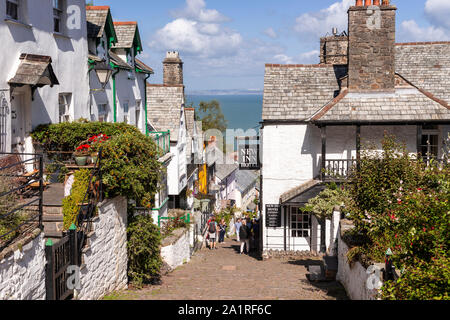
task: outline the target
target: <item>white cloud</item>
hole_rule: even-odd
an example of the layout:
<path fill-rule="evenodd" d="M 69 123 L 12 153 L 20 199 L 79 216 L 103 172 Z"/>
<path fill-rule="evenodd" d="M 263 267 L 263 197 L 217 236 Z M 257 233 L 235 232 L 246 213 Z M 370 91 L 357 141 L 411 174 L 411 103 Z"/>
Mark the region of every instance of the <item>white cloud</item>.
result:
<path fill-rule="evenodd" d="M 347 29 L 348 25 L 348 18 L 347 11 L 350 6 L 354 4 L 354 0 L 341 0 L 340 2 L 336 2 L 328 7 L 317 12 L 305 13 L 298 17 L 297 17 L 294 29 L 301 37 L 314 38 L 324 36 L 327 32 L 330 33 L 333 27 L 337 27 L 339 32 Z"/>
<path fill-rule="evenodd" d="M 430 22 L 435 26 L 450 29 L 450 0 L 427 0 L 425 7 L 425 13 Z"/>
<path fill-rule="evenodd" d="M 177 18 L 185 18 L 190 19 L 201 22 L 208 22 L 206 23 L 213 22 L 215 23 L 220 22 L 224 22 L 230 19 L 220 13 L 216 10 L 212 9 L 206 9 L 206 4 L 204 0 L 186 0 L 186 5 L 184 9 L 178 10 L 173 11 L 173 15 Z"/>
<path fill-rule="evenodd" d="M 311 51 L 305 52 L 298 55 L 294 57 L 289 56 L 285 54 L 278 54 L 273 57 L 273 61 L 269 61 L 271 62 L 285 64 L 315 64 L 319 62 L 319 50 L 313 50 Z"/>
<path fill-rule="evenodd" d="M 264 31 L 264 34 L 270 38 L 275 39 L 279 36 L 277 34 L 274 30 L 274 29 L 270 27 L 271 28 L 269 28 Z"/>
<path fill-rule="evenodd" d="M 422 27 L 419 26 L 416 21 L 412 20 L 406 20 L 401 23 L 400 36 L 401 41 L 441 41 L 450 39 L 449 31 L 443 28 L 434 26 Z"/>

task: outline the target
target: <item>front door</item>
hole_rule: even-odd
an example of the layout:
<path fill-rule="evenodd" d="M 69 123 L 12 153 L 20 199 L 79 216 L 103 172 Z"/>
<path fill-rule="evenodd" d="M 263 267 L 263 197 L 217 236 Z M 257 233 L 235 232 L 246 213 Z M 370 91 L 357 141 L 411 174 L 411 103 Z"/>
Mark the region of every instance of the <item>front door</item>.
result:
<path fill-rule="evenodd" d="M 311 214 L 301 211 L 299 207 L 295 206 L 291 206 L 288 224 L 289 230 L 288 229 L 289 241 L 289 249 L 295 251 L 311 251 Z"/>
<path fill-rule="evenodd" d="M 25 113 L 26 109 L 24 103 L 24 94 L 20 93 L 16 93 L 13 95 L 13 99 L 11 103 L 11 128 L 12 138 L 11 142 L 12 146 L 12 151 L 21 153 L 24 152 L 25 140 Z"/>

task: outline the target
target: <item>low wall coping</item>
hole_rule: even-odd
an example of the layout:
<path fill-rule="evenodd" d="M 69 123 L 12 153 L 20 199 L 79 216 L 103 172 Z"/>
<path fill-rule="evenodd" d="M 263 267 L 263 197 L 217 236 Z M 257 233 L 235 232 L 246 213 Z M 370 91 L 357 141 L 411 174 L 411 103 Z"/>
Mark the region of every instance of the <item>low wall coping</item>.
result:
<path fill-rule="evenodd" d="M 166 247 L 172 245 L 178 241 L 188 230 L 185 228 L 179 228 L 175 230 L 174 230 L 171 235 L 162 240 L 162 244 L 161 245 L 162 247 Z"/>
<path fill-rule="evenodd" d="M 32 241 L 39 236 L 42 232 L 42 230 L 38 228 L 37 228 L 32 231 L 32 232 L 27 234 L 25 237 L 10 244 L 10 245 L 0 252 L 0 262 L 9 257 L 13 255 L 15 251 L 20 250 L 22 250 L 22 247 L 26 245 Z"/>

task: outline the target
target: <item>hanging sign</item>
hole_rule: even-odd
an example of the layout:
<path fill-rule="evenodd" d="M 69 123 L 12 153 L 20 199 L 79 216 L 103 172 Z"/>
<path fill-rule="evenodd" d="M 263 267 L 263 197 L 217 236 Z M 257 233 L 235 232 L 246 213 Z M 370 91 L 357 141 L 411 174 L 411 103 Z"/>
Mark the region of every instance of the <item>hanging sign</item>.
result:
<path fill-rule="evenodd" d="M 247 137 L 238 139 L 239 161 L 239 170 L 260 170 L 260 159 L 259 154 L 260 150 L 259 137 Z"/>

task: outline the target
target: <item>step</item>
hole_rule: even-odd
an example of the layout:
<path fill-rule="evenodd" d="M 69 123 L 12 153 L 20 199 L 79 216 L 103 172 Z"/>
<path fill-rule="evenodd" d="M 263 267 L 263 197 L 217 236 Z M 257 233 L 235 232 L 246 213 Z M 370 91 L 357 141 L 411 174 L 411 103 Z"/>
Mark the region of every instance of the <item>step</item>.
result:
<path fill-rule="evenodd" d="M 43 212 L 46 214 L 61 214 L 62 216 L 62 206 L 44 206 L 43 208 Z"/>
<path fill-rule="evenodd" d="M 43 222 L 63 222 L 64 220 L 64 218 L 62 214 L 50 214 L 44 213 L 43 216 Z"/>
<path fill-rule="evenodd" d="M 62 232 L 54 231 L 44 231 L 45 238 L 49 238 L 53 240 L 55 239 L 59 239 L 63 238 L 63 234 Z"/>

